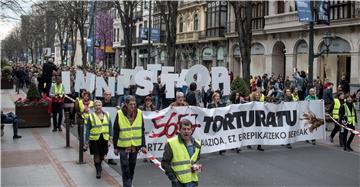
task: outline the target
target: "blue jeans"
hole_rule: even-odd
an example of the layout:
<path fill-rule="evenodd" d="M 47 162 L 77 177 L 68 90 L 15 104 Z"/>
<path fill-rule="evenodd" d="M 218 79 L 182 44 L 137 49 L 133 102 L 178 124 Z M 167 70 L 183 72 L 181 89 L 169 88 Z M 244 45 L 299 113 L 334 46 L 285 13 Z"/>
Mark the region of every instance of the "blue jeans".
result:
<path fill-rule="evenodd" d="M 18 129 L 18 121 L 16 115 L 13 113 L 11 112 L 7 114 L 1 114 L 7 117 L 5 118 L 4 119 L 1 123 L 4 124 L 12 123 L 13 125 L 13 134 L 14 136 L 17 135 Z"/>
<path fill-rule="evenodd" d="M 132 187 L 132 183 L 134 176 L 134 172 L 136 164 L 137 157 L 137 153 L 131 153 L 127 152 L 124 150 L 120 150 L 120 161 L 122 172 L 123 187 Z"/>

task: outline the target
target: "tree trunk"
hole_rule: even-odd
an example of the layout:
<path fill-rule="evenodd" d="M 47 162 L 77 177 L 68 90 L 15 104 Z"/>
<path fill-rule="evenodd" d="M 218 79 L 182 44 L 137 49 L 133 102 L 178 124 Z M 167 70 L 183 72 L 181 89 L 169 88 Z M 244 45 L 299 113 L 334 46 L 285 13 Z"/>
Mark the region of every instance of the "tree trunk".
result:
<path fill-rule="evenodd" d="M 84 27 L 83 27 L 79 25 L 78 24 L 80 35 L 80 43 L 82 54 L 82 63 L 83 67 L 86 67 L 87 65 L 87 57 L 86 44 L 84 38 L 85 38 L 85 34 Z"/>

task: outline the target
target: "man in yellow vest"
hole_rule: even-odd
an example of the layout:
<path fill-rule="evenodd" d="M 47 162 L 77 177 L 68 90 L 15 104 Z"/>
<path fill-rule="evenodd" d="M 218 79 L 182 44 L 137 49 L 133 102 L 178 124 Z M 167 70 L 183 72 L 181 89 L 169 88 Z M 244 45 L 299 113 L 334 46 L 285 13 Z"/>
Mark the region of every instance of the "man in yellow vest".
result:
<path fill-rule="evenodd" d="M 136 104 L 136 100 L 134 96 L 129 95 L 125 97 L 125 106 L 120 110 L 118 112 L 113 126 L 114 130 L 114 139 L 113 137 L 114 152 L 115 156 L 120 154 L 120 162 L 122 171 L 123 187 L 131 187 L 134 176 L 134 172 L 136 164 L 137 159 L 137 155 L 141 148 L 145 148 L 144 123 L 143 118 L 141 110 L 137 109 Z"/>
<path fill-rule="evenodd" d="M 50 96 L 52 99 L 52 110 L 53 126 L 54 126 L 52 131 L 54 132 L 58 131 L 56 130 L 62 131 L 61 125 L 62 121 L 63 114 L 64 100 L 64 89 L 63 85 L 61 81 L 61 77 L 57 75 L 56 79 L 56 83 L 54 83 L 51 85 L 50 92 Z"/>
<path fill-rule="evenodd" d="M 176 136 L 168 140 L 165 146 L 164 152 L 162 160 L 161 165 L 171 182 L 173 187 L 180 186 L 189 186 L 193 187 L 198 185 L 198 172 L 201 171 L 201 165 L 199 164 L 201 144 L 200 141 L 191 136 L 193 131 L 192 127 L 192 123 L 186 119 L 180 120 L 179 127 L 180 125 L 179 135 Z"/>
<path fill-rule="evenodd" d="M 356 109 L 356 108 L 351 95 L 348 95 L 346 98 L 346 102 L 340 107 L 339 114 L 340 119 L 347 127 L 351 129 L 355 129 L 355 124 L 357 124 Z M 350 145 L 355 135 L 352 131 L 351 134 L 349 137 L 349 139 L 347 139 L 348 130 L 346 129 L 344 129 L 343 139 L 344 149 L 346 151 L 353 151 L 353 150 Z"/>
<path fill-rule="evenodd" d="M 340 123 L 341 123 L 339 116 L 339 110 L 340 108 L 344 103 L 345 96 L 344 93 L 340 92 L 338 95 L 338 97 L 334 99 L 334 104 L 333 108 L 332 117 Z M 331 133 L 330 137 L 330 141 L 333 142 L 333 139 L 336 134 L 340 129 L 340 126 L 336 123 L 334 123 L 334 127 L 335 126 Z M 339 139 L 340 147 L 343 147 L 343 137 L 342 139 L 343 134 L 340 130 L 339 135 Z"/>

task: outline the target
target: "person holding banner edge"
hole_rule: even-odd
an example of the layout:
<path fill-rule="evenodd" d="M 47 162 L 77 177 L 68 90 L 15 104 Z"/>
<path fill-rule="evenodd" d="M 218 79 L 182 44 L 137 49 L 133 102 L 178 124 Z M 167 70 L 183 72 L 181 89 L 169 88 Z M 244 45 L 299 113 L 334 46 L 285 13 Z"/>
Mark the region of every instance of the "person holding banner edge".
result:
<path fill-rule="evenodd" d="M 349 128 L 355 130 L 355 124 L 357 124 L 356 108 L 354 102 L 353 104 L 353 99 L 351 95 L 347 95 L 346 100 L 346 102 L 340 107 L 339 114 L 341 121 Z M 348 139 L 347 140 L 347 135 L 349 130 L 345 129 L 344 128 L 343 139 L 344 151 L 352 151 L 354 150 L 350 146 L 354 138 L 355 135 L 352 131 L 351 133 Z"/>
<path fill-rule="evenodd" d="M 192 127 L 192 123 L 186 119 L 182 119 L 179 124 L 180 130 L 178 135 L 168 140 L 165 147 L 162 160 L 161 165 L 169 179 L 171 181 L 172 187 L 193 187 L 198 185 L 198 178 L 197 173 L 201 171 L 202 167 L 200 164 L 198 164 L 200 157 L 201 144 L 199 140 L 195 139 L 192 135 L 193 130 Z"/>
<path fill-rule="evenodd" d="M 131 187 L 134 176 L 134 173 L 137 159 L 137 155 L 139 151 L 145 147 L 145 139 L 144 130 L 145 132 L 143 117 L 141 110 L 137 109 L 136 104 L 136 100 L 134 96 L 130 95 L 125 97 L 125 105 L 122 109 L 118 111 L 114 124 L 114 139 L 113 137 L 114 153 L 116 156 L 120 155 L 120 161 L 122 173 L 123 185 L 125 187 Z"/>

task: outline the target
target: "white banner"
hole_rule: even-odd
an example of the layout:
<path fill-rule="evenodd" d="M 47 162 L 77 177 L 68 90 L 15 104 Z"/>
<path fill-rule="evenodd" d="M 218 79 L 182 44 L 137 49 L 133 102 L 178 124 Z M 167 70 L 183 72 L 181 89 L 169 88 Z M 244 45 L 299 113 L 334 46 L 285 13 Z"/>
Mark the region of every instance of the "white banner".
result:
<path fill-rule="evenodd" d="M 323 125 L 311 132 L 308 129 L 310 126 L 304 118 L 304 114 L 309 113 L 313 113 L 316 118 L 321 121 L 325 119 L 324 104 L 322 100 L 316 100 L 314 101 L 286 102 L 279 104 L 256 102 L 252 102 L 244 104 L 230 105 L 226 107 L 212 109 L 208 109 L 197 107 L 169 107 L 158 112 L 143 112 L 146 135 L 146 146 L 150 153 L 157 157 L 162 157 L 165 144 L 167 139 L 173 137 L 178 131 L 178 124 L 181 119 L 186 118 L 192 121 L 194 130 L 193 136 L 201 141 L 202 146 L 201 153 L 209 153 L 221 150 L 236 148 L 248 145 L 278 145 L 314 139 L 325 139 L 325 127 Z M 116 115 L 116 108 L 103 108 L 110 113 L 113 122 Z M 116 158 L 111 148 L 108 158 Z"/>

